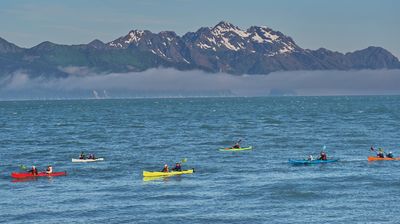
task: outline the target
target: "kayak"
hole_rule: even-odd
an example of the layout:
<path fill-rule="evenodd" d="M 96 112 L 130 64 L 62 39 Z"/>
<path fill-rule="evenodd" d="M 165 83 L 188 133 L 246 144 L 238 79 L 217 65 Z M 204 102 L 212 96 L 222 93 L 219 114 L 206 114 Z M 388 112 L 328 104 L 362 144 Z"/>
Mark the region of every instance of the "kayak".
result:
<path fill-rule="evenodd" d="M 369 156 L 368 159 L 368 161 L 379 161 L 394 160 L 400 160 L 399 156 L 398 158 L 385 158 L 375 157 Z"/>
<path fill-rule="evenodd" d="M 63 171 L 65 172 L 54 172 L 50 174 L 48 174 L 45 172 L 40 172 L 36 175 L 34 175 L 30 172 L 26 172 L 22 173 L 12 172 L 11 175 L 12 178 L 23 178 L 40 177 L 46 177 L 59 176 L 63 176 L 67 175 L 67 172 Z"/>
<path fill-rule="evenodd" d="M 72 158 L 72 162 L 76 163 L 80 163 L 93 162 L 100 161 L 104 161 L 104 158 L 88 159 L 76 159 Z"/>
<path fill-rule="evenodd" d="M 331 159 L 329 160 L 289 160 L 289 163 L 295 165 L 303 165 L 314 164 L 318 164 L 329 163 L 336 162 L 339 160 L 337 159 Z"/>
<path fill-rule="evenodd" d="M 240 148 L 222 148 L 218 150 L 220 151 L 238 151 L 251 150 L 252 148 L 252 146 L 248 146 L 250 147 Z"/>
<path fill-rule="evenodd" d="M 177 171 L 165 172 L 159 172 L 143 171 L 143 177 L 164 177 L 177 175 L 188 174 L 192 174 L 194 171 L 194 169 L 190 169 L 190 170 Z"/>

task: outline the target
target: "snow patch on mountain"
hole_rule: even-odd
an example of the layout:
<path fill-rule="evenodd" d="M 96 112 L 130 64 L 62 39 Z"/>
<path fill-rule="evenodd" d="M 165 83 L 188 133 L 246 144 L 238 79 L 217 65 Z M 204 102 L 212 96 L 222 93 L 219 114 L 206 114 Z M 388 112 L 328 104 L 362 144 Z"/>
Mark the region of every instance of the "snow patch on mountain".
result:
<path fill-rule="evenodd" d="M 124 42 L 126 43 L 135 43 L 139 42 L 144 33 L 144 31 L 140 31 L 136 30 L 135 31 L 131 31 L 129 34 L 129 39 Z"/>

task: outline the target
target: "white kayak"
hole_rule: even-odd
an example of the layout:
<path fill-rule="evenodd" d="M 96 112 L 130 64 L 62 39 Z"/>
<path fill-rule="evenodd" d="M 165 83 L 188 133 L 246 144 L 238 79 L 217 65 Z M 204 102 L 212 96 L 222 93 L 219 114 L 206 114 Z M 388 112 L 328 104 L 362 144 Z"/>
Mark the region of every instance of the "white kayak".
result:
<path fill-rule="evenodd" d="M 72 158 L 72 162 L 77 163 L 82 163 L 91 162 L 102 161 L 105 159 L 103 158 L 87 159 L 76 159 Z"/>

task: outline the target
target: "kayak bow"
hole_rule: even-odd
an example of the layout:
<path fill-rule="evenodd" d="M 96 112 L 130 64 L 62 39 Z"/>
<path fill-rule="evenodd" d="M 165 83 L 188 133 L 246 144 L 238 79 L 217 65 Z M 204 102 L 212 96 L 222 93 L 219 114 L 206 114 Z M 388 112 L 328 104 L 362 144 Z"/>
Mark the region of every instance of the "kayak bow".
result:
<path fill-rule="evenodd" d="M 177 171 L 165 172 L 157 172 L 147 171 L 143 171 L 143 177 L 164 177 L 177 175 L 188 174 L 192 174 L 194 171 L 194 169 L 190 169 L 190 170 Z"/>

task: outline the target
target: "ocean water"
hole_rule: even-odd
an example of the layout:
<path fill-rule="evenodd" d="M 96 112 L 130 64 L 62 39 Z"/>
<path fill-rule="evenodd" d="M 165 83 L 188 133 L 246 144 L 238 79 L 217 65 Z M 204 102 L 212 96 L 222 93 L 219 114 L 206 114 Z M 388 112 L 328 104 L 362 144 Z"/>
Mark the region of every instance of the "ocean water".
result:
<path fill-rule="evenodd" d="M 400 157 L 400 96 L 366 96 L 344 97 L 199 98 L 171 99 L 90 100 L 46 101 L 15 101 L 0 102 L 0 222 L 11 223 L 260 223 L 400 223 L 400 171 L 400 161 L 368 162 L 367 157 L 372 154 L 369 149 L 371 145 L 390 150 Z M 149 181 L 143 181 L 142 170 L 161 170 L 164 163 L 172 164 L 187 157 L 186 168 L 195 168 L 196 172 L 192 175 L 179 176 Z M 11 172 L 20 171 L 19 165 L 36 166 L 43 170 L 50 163 L 56 171 L 68 171 L 68 176 L 45 178 L 16 182 L 10 177 Z M 317 155 L 325 144 L 328 156 L 341 159 L 336 163 L 307 166 L 291 166 L 287 159 L 301 159 L 310 154 Z M 76 158 L 82 150 L 105 158 L 104 162 L 85 164 L 72 164 L 70 158 Z M 220 152 L 219 148 L 228 146 L 238 139 L 242 139 L 242 146 L 253 145 L 254 151 Z"/>

